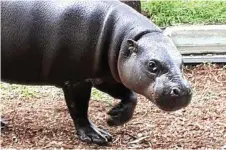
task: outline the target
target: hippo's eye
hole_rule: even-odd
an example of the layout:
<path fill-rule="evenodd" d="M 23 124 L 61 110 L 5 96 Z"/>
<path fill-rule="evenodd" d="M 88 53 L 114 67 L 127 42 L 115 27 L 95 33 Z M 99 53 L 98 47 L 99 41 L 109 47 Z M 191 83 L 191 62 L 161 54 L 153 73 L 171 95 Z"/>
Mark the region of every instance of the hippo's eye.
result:
<path fill-rule="evenodd" d="M 149 71 L 156 74 L 158 72 L 158 68 L 155 62 L 153 61 L 149 61 L 148 64 Z"/>

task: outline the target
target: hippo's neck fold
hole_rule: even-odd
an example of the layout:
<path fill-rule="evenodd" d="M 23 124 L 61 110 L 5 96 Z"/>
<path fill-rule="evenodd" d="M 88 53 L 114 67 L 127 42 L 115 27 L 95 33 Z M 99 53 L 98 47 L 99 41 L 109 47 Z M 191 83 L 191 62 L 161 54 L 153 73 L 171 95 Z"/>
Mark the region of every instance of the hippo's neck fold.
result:
<path fill-rule="evenodd" d="M 118 66 L 120 57 L 119 56 L 124 54 L 127 49 L 126 50 L 127 44 L 127 40 L 130 39 L 137 40 L 142 36 L 148 33 L 155 32 L 162 32 L 160 28 L 159 28 L 146 18 L 128 6 L 123 4 L 118 6 L 110 13 L 113 20 L 111 20 L 112 25 L 111 42 L 109 47 L 108 56 L 108 62 L 110 70 L 112 75 L 116 81 L 121 82 L 121 81 L 118 70 Z M 118 8 L 120 7 L 128 7 L 126 8 Z"/>

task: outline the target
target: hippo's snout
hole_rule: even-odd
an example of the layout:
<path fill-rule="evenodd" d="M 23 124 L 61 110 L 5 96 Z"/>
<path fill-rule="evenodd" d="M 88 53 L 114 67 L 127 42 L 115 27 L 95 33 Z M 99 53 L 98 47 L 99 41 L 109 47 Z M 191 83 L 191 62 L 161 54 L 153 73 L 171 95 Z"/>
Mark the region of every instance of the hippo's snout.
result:
<path fill-rule="evenodd" d="M 192 95 L 192 91 L 190 86 L 188 85 L 182 87 L 176 86 L 169 88 L 169 91 L 166 91 L 162 93 L 156 101 L 156 104 L 162 109 L 166 111 L 174 111 L 182 108 L 187 106 L 190 103 Z"/>

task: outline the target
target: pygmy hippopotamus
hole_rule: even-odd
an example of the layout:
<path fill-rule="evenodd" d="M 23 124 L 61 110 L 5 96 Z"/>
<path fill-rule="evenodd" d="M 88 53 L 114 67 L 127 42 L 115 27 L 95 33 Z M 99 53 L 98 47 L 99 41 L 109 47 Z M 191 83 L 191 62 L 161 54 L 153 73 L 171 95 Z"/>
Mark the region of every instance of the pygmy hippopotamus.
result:
<path fill-rule="evenodd" d="M 143 95 L 154 103 L 160 108 L 167 111 L 173 111 L 188 106 L 192 96 L 191 88 L 183 75 L 182 68 L 182 57 L 169 37 L 164 35 L 162 31 L 148 19 L 140 14 L 135 10 L 119 1 L 39 1 L 1 1 L 1 21 L 2 77 L 2 81 L 10 83 L 29 85 L 51 85 L 62 88 L 65 96 L 66 103 L 75 126 L 79 139 L 86 142 L 100 144 L 107 144 L 111 139 L 111 135 L 107 132 L 98 128 L 89 120 L 87 112 L 90 98 L 91 88 L 94 87 L 104 92 L 121 101 L 108 112 L 109 116 L 107 123 L 111 126 L 121 125 L 129 121 L 132 117 L 137 101 L 136 93 Z"/>

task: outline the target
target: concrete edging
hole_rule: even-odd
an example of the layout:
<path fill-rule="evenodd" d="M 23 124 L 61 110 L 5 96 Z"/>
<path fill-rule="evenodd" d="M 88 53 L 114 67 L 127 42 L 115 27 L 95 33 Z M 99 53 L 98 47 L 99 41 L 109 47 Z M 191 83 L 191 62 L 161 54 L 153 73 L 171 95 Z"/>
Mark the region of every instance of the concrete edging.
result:
<path fill-rule="evenodd" d="M 176 46 L 183 56 L 185 64 L 186 63 L 193 63 L 191 62 L 198 63 L 207 62 L 226 63 L 226 25 L 182 25 L 180 26 L 176 26 L 168 27 L 164 30 L 164 34 L 168 35 L 173 41 Z M 210 55 L 205 55 L 207 54 L 213 54 L 212 56 Z M 195 55 L 193 56 L 187 56 L 189 55 Z"/>

